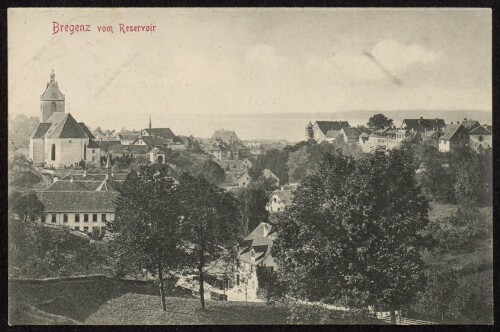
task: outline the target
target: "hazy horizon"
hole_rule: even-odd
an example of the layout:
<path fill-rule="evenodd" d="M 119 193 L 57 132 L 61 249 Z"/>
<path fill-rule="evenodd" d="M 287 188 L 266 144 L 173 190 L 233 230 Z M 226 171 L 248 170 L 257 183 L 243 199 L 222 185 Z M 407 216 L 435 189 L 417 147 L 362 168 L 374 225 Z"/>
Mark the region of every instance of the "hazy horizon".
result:
<path fill-rule="evenodd" d="M 8 12 L 9 114 L 13 117 L 19 114 L 39 117 L 39 100 L 53 68 L 60 89 L 66 98 L 66 108 L 76 119 L 93 127 L 114 128 L 147 126 L 150 114 L 158 125 L 176 127 L 159 121 L 170 117 L 206 115 L 214 121 L 226 114 L 254 114 L 258 115 L 327 113 L 400 110 L 435 110 L 492 109 L 491 48 L 491 9 L 459 9 L 289 8 L 127 8 L 11 8 Z M 119 23 L 134 24 L 154 24 L 158 27 L 154 33 L 97 33 L 96 25 L 110 25 L 116 28 Z M 86 33 L 52 33 L 53 21 L 63 24 L 90 24 L 94 31 Z M 272 125 L 268 136 L 275 136 Z M 184 131 L 182 122 L 179 130 Z"/>

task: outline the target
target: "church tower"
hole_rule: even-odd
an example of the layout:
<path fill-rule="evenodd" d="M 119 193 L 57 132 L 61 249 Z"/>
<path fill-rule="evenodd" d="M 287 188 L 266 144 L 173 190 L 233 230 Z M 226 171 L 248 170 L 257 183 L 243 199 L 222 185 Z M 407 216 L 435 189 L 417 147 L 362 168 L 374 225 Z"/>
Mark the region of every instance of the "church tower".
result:
<path fill-rule="evenodd" d="M 40 112 L 41 110 L 40 118 L 40 122 L 45 122 L 53 113 L 58 112 L 65 112 L 65 96 L 61 92 L 55 79 L 55 74 L 53 69 L 50 78 L 50 82 L 47 84 L 45 92 L 41 95 L 40 100 Z"/>

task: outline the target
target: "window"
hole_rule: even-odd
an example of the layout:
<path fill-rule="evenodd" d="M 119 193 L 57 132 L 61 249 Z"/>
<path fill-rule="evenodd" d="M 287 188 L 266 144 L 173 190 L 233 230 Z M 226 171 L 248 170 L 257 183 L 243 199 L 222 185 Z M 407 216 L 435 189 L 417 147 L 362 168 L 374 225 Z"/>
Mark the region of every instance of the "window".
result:
<path fill-rule="evenodd" d="M 478 138 L 479 142 L 482 142 L 483 140 L 483 136 L 479 136 Z"/>
<path fill-rule="evenodd" d="M 237 279 L 236 277 L 237 280 L 236 281 L 237 285 L 240 285 L 240 275 L 238 274 L 236 275 Z"/>
<path fill-rule="evenodd" d="M 55 144 L 52 144 L 51 147 L 51 160 L 54 161 L 55 161 L 56 155 L 56 148 Z"/>
<path fill-rule="evenodd" d="M 79 226 L 75 226 L 74 229 L 76 230 L 80 230 L 80 227 Z"/>
<path fill-rule="evenodd" d="M 94 148 L 93 150 L 92 148 L 92 154 L 96 153 L 95 152 Z"/>
<path fill-rule="evenodd" d="M 89 229 L 89 227 L 88 226 L 84 226 L 84 231 L 88 231 Z"/>
<path fill-rule="evenodd" d="M 106 221 L 106 214 L 102 214 L 101 217 L 101 221 L 104 221 L 102 222 Z"/>
<path fill-rule="evenodd" d="M 68 214 L 63 214 L 63 222 L 66 223 L 68 222 Z"/>
<path fill-rule="evenodd" d="M 56 214 L 52 214 L 51 217 L 51 221 L 52 223 L 56 223 Z"/>
<path fill-rule="evenodd" d="M 276 197 L 275 199 L 274 197 L 274 203 L 278 202 L 277 201 Z"/>
<path fill-rule="evenodd" d="M 84 214 L 84 222 L 88 222 L 89 220 L 89 215 L 88 214 Z"/>
<path fill-rule="evenodd" d="M 55 112 L 56 110 L 56 102 L 52 102 L 51 105 L 51 112 Z"/>
<path fill-rule="evenodd" d="M 75 214 L 75 222 L 80 222 L 80 214 Z"/>
<path fill-rule="evenodd" d="M 97 214 L 93 214 L 92 216 L 92 220 L 93 222 L 97 222 Z"/>
<path fill-rule="evenodd" d="M 86 160 L 87 149 L 85 143 L 84 145 L 84 155 L 83 159 Z"/>

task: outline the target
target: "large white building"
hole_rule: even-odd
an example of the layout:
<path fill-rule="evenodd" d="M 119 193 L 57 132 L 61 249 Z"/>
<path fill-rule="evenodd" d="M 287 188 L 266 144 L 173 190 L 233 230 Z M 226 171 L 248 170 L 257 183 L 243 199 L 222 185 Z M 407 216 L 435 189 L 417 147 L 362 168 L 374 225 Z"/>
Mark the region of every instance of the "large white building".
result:
<path fill-rule="evenodd" d="M 94 137 L 84 123 L 76 121 L 70 113 L 65 113 L 65 97 L 58 88 L 58 84 L 55 79 L 55 75 L 53 71 L 50 76 L 50 81 L 47 85 L 45 91 L 40 98 L 41 103 L 40 108 L 40 122 L 31 137 L 29 155 L 34 164 L 58 168 L 78 164 L 82 159 L 87 164 L 94 164 L 98 165 L 100 162 L 100 147 L 92 140 Z"/>

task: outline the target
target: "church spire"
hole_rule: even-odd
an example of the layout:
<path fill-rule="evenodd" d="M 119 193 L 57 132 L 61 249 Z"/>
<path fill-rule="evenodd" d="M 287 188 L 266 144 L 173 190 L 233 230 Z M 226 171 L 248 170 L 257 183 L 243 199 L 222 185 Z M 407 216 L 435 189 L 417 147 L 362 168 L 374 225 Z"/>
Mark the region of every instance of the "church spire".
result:
<path fill-rule="evenodd" d="M 152 127 L 152 123 L 151 116 L 150 114 L 149 128 L 150 130 Z"/>
<path fill-rule="evenodd" d="M 55 76 L 54 69 L 52 69 L 52 71 L 50 75 L 50 83 L 54 83 L 55 81 Z"/>

